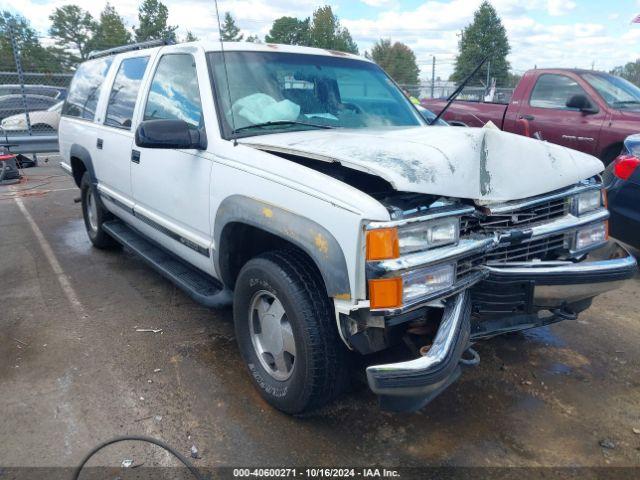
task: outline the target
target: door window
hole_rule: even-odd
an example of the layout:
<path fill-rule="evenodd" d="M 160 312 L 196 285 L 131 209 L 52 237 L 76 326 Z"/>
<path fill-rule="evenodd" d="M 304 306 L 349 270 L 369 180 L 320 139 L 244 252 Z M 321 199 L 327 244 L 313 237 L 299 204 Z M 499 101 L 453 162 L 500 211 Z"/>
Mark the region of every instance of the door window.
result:
<path fill-rule="evenodd" d="M 107 57 L 99 59 L 93 60 L 81 64 L 76 72 L 72 81 L 67 99 L 62 111 L 63 115 L 85 119 L 89 120 L 93 120 L 98 101 L 100 94 L 101 88 L 113 59 L 113 57 Z"/>
<path fill-rule="evenodd" d="M 144 115 L 144 120 L 164 119 L 173 120 L 182 120 L 195 127 L 202 127 L 202 110 L 195 63 L 193 56 L 189 54 L 167 54 L 160 59 L 150 89 Z"/>
<path fill-rule="evenodd" d="M 124 59 L 121 64 L 116 75 L 109 98 L 105 121 L 105 125 L 126 129 L 131 128 L 134 109 L 140 86 L 149 58 L 150 57 L 138 57 Z"/>
<path fill-rule="evenodd" d="M 529 104 L 533 107 L 572 110 L 565 106 L 567 102 L 573 95 L 587 95 L 582 88 L 576 81 L 569 77 L 562 75 L 550 74 L 546 74 L 540 76 L 532 92 Z"/>

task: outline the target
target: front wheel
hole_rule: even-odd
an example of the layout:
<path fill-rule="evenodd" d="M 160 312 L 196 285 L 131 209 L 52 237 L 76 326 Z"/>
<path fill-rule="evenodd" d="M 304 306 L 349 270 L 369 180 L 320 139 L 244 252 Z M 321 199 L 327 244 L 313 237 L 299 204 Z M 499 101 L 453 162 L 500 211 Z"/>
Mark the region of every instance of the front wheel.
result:
<path fill-rule="evenodd" d="M 100 202 L 97 194 L 97 190 L 92 183 L 88 172 L 85 172 L 81 180 L 81 199 L 82 209 L 85 226 L 89 239 L 95 247 L 102 249 L 115 247 L 119 244 L 111 237 L 107 233 L 102 227 L 104 222 L 114 217 L 104 208 Z"/>
<path fill-rule="evenodd" d="M 237 339 L 242 356 L 261 395 L 274 407 L 287 413 L 296 414 L 317 408 L 329 402 L 339 394 L 348 376 L 347 350 L 339 339 L 333 313 L 333 308 L 321 278 L 311 261 L 298 251 L 278 251 L 264 254 L 247 262 L 241 271 L 237 280 L 234 295 L 234 320 Z"/>

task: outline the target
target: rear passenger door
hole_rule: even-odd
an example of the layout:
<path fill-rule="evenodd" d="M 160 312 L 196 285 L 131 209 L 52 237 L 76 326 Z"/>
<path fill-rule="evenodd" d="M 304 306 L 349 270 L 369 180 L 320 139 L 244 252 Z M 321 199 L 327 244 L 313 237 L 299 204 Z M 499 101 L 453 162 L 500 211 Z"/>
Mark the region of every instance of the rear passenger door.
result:
<path fill-rule="evenodd" d="M 131 56 L 122 58 L 119 65 L 113 65 L 116 72 L 110 89 L 102 123 L 99 128 L 96 140 L 96 152 L 97 160 L 95 164 L 96 171 L 99 182 L 99 189 L 102 194 L 106 194 L 106 202 L 112 201 L 113 206 L 129 210 L 133 207 L 133 203 L 131 183 L 131 152 L 134 134 L 133 127 L 133 120 L 136 107 L 136 102 L 149 59 L 148 56 Z"/>
<path fill-rule="evenodd" d="M 143 222 L 138 227 L 146 234 L 178 255 L 211 274 L 213 264 L 210 255 L 211 238 L 209 210 L 212 161 L 205 152 L 193 149 L 176 150 L 172 149 L 144 148 L 133 145 L 133 154 L 131 168 L 133 193 L 135 201 L 135 216 Z M 191 52 L 164 53 L 158 60 L 145 96 L 142 100 L 142 121 L 163 119 L 182 120 L 195 127 L 205 129 L 201 97 L 201 89 L 209 88 L 205 57 L 201 55 L 201 68 L 197 69 L 196 58 Z"/>

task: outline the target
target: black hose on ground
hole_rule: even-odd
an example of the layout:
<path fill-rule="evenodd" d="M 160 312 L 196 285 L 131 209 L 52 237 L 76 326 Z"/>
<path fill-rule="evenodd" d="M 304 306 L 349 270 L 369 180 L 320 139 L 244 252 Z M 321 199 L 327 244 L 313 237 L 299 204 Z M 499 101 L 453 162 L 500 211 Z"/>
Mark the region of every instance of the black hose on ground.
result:
<path fill-rule="evenodd" d="M 113 444 L 128 441 L 137 441 L 144 442 L 156 445 L 164 449 L 173 455 L 182 463 L 186 466 L 194 477 L 199 480 L 204 480 L 197 468 L 183 455 L 167 444 L 159 440 L 150 437 L 140 436 L 120 436 L 104 442 L 93 448 L 83 459 L 75 471 L 73 478 L 73 480 L 78 480 L 81 472 L 86 464 L 97 452 L 106 447 Z"/>

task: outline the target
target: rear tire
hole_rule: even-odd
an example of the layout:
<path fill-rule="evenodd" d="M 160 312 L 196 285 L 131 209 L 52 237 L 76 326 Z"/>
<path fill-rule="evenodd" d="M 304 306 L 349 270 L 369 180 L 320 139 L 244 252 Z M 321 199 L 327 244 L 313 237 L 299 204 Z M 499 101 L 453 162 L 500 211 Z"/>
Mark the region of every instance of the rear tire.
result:
<path fill-rule="evenodd" d="M 311 261 L 302 252 L 287 250 L 263 254 L 247 262 L 241 270 L 236 283 L 234 295 L 234 318 L 236 335 L 240 351 L 256 386 L 265 400 L 277 409 L 290 414 L 299 414 L 322 406 L 334 399 L 342 390 L 348 377 L 348 362 L 347 351 L 338 336 L 332 303 L 326 292 L 322 279 Z"/>
<path fill-rule="evenodd" d="M 107 233 L 102 227 L 103 223 L 114 218 L 112 214 L 105 209 L 100 201 L 96 188 L 92 183 L 89 173 L 85 172 L 82 177 L 80 186 L 81 190 L 81 200 L 82 210 L 85 226 L 89 239 L 96 248 L 104 249 L 117 247 L 119 244 L 111 237 Z"/>

